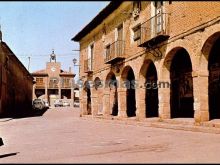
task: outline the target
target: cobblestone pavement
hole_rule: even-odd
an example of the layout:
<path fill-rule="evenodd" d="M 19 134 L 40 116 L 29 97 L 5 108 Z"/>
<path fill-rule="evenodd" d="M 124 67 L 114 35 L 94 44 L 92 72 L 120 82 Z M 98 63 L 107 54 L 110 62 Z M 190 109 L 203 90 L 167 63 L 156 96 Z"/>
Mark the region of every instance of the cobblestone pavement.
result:
<path fill-rule="evenodd" d="M 79 118 L 79 109 L 63 108 L 56 108 L 54 109 L 49 109 L 43 116 L 8 120 L 0 123 L 0 135 L 3 139 L 5 145 L 0 147 L 0 163 L 209 163 L 220 163 L 220 134 L 215 134 L 166 129 L 158 128 L 146 127 L 138 125 L 133 125 L 123 124 L 116 121 L 99 120 L 95 120 L 88 118 Z"/>

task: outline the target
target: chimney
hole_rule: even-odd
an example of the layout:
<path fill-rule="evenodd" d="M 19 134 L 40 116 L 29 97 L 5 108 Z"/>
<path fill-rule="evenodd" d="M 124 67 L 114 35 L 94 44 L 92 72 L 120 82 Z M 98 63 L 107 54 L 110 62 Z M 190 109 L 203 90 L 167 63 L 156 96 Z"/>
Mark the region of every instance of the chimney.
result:
<path fill-rule="evenodd" d="M 71 67 L 69 67 L 69 71 L 71 74 Z"/>

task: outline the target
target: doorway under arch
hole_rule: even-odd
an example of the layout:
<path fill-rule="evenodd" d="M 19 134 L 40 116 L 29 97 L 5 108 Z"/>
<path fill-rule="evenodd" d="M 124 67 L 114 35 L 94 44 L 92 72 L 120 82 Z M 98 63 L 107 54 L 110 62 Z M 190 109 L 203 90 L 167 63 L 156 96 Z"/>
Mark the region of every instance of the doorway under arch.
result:
<path fill-rule="evenodd" d="M 107 76 L 106 80 L 106 84 L 105 82 L 107 89 L 108 90 L 110 91 L 110 101 L 111 99 L 110 103 L 111 103 L 110 105 L 111 115 L 116 116 L 118 115 L 118 94 L 117 90 L 118 86 L 115 74 L 112 72 L 110 72 Z"/>
<path fill-rule="evenodd" d="M 209 112 L 210 120 L 213 119 L 220 119 L 220 35 L 217 40 L 214 42 L 209 55 L 208 62 L 209 77 L 208 84 L 209 84 L 208 87 L 209 105 Z"/>
<path fill-rule="evenodd" d="M 87 114 L 90 115 L 92 114 L 91 103 L 91 91 L 89 81 L 86 81 L 84 85 L 84 91 L 86 92 L 87 100 L 86 99 L 87 103 L 86 105 L 88 106 L 86 106 L 87 110 Z"/>
<path fill-rule="evenodd" d="M 136 106 L 135 89 L 135 78 L 133 70 L 130 66 L 126 66 L 123 71 L 122 74 L 122 80 L 125 81 L 126 89 L 127 87 L 126 92 L 126 101 L 127 111 L 127 115 L 128 117 L 132 117 L 136 116 Z"/>
<path fill-rule="evenodd" d="M 159 115 L 158 109 L 159 109 L 158 91 L 157 80 L 157 73 L 156 68 L 152 60 L 148 66 L 147 71 L 145 76 L 146 80 L 145 85 L 146 89 L 145 96 L 145 101 L 146 117 L 158 117 Z"/>
<path fill-rule="evenodd" d="M 170 95 L 171 116 L 171 118 L 192 118 L 194 117 L 194 113 L 193 102 L 194 102 L 193 95 L 193 90 L 192 69 L 192 65 L 190 57 L 187 51 L 183 48 L 179 48 L 175 53 L 171 62 L 170 71 L 170 78 L 171 82 Z"/>

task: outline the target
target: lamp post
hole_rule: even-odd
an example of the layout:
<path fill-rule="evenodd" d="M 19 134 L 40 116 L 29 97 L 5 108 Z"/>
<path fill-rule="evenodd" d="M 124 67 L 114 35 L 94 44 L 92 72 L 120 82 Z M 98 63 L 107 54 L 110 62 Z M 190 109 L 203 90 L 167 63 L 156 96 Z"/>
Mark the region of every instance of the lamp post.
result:
<path fill-rule="evenodd" d="M 76 65 L 77 61 L 77 59 L 75 58 L 71 61 L 73 61 L 74 67 L 77 66 L 79 66 L 78 76 L 79 76 L 80 70 L 80 65 Z M 73 92 L 74 94 L 73 98 L 74 98 L 75 101 L 75 92 Z"/>

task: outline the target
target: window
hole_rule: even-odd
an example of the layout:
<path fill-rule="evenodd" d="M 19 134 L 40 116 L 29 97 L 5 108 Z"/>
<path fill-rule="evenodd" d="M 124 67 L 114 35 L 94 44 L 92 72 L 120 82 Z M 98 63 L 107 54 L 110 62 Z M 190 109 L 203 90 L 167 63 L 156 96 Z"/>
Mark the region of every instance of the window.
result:
<path fill-rule="evenodd" d="M 139 40 L 141 36 L 141 25 L 140 24 L 136 26 L 133 28 L 134 35 L 133 38 L 134 42 L 135 41 Z"/>
<path fill-rule="evenodd" d="M 57 88 L 58 86 L 59 79 L 55 77 L 51 78 L 50 77 L 49 86 L 51 88 Z"/>
<path fill-rule="evenodd" d="M 36 83 L 39 84 L 43 84 L 43 78 L 36 78 Z"/>
<path fill-rule="evenodd" d="M 63 83 L 62 81 L 62 87 L 70 88 L 70 78 L 64 78 L 62 79 Z"/>
<path fill-rule="evenodd" d="M 88 57 L 88 70 L 91 71 L 93 67 L 93 63 L 94 49 L 94 44 L 90 44 L 89 46 Z"/>
<path fill-rule="evenodd" d="M 134 1 L 133 4 L 133 11 L 138 10 L 140 11 L 141 9 L 141 1 Z"/>
<path fill-rule="evenodd" d="M 133 4 L 133 11 L 132 16 L 133 14 L 134 19 L 137 19 L 140 13 L 141 9 L 141 1 L 134 1 Z"/>
<path fill-rule="evenodd" d="M 106 50 L 105 55 L 106 53 L 106 59 L 110 59 L 110 44 L 108 44 L 105 48 Z"/>
<path fill-rule="evenodd" d="M 163 28 L 164 21 L 163 18 L 163 1 L 156 1 L 154 2 L 155 8 L 155 26 L 156 34 L 158 34 L 162 32 Z"/>

